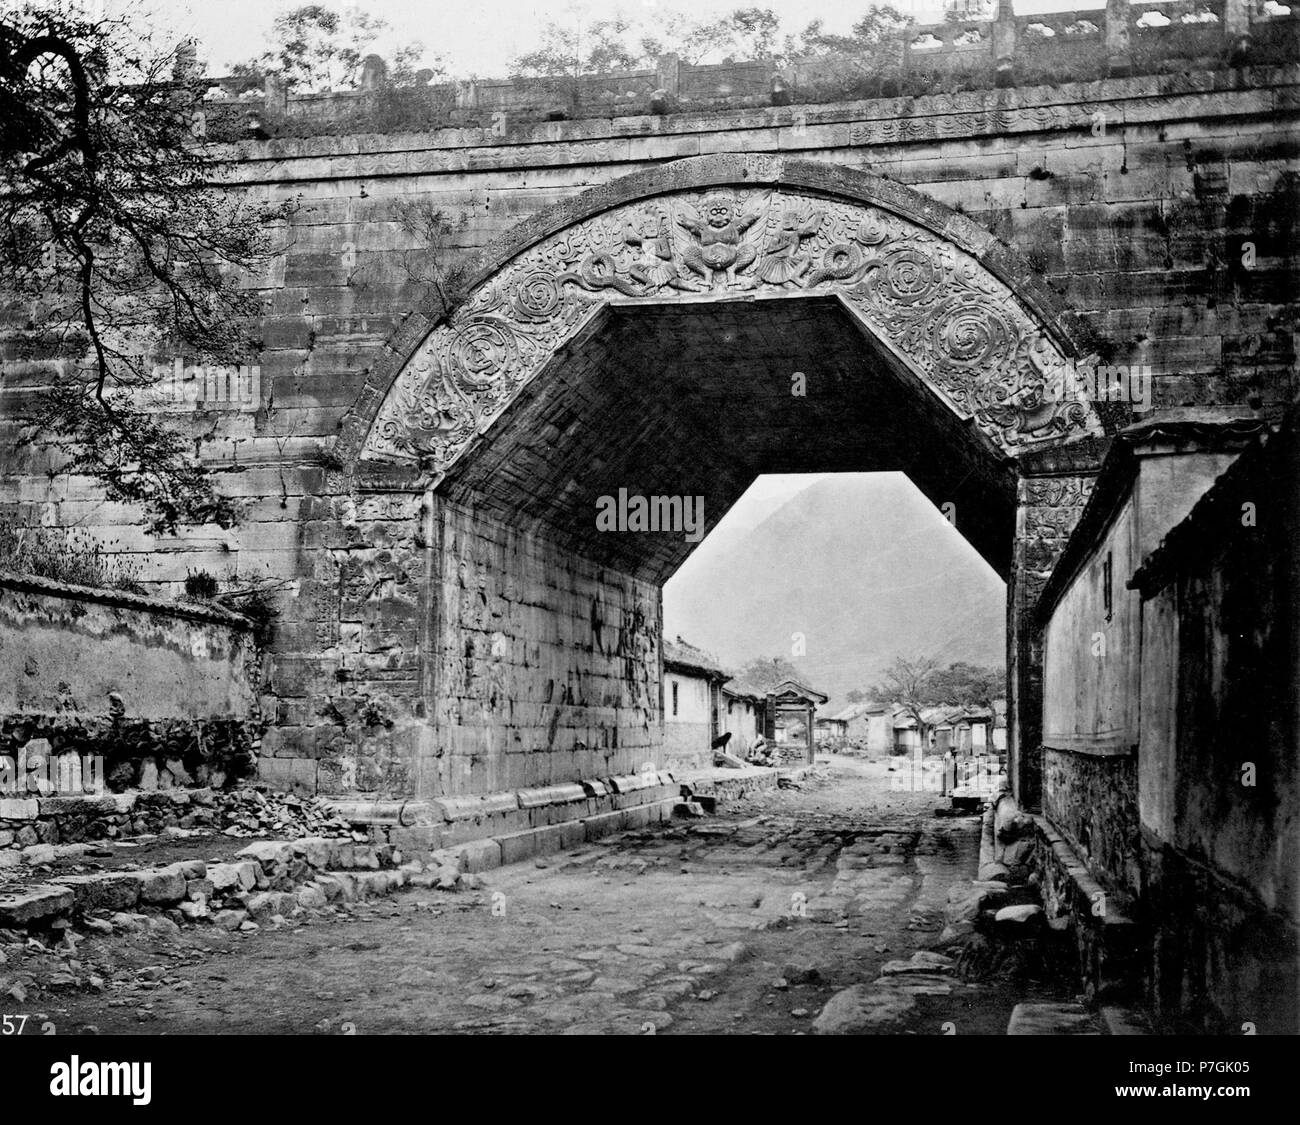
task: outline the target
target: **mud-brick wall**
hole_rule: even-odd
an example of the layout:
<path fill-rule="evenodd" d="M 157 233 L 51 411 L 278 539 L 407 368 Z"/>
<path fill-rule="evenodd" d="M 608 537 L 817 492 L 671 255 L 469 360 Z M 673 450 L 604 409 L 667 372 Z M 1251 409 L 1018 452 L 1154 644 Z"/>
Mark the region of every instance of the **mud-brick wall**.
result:
<path fill-rule="evenodd" d="M 133 595 L 68 586 L 46 580 L 0 573 L 0 753 L 9 759 L 10 775 L 25 792 L 41 759 L 71 753 L 100 756 L 109 789 L 197 784 L 221 786 L 251 771 L 260 731 L 257 694 L 258 660 L 251 625 L 242 618 L 215 608 L 176 605 Z"/>
<path fill-rule="evenodd" d="M 460 795 L 632 773 L 646 761 L 661 762 L 659 682 L 661 616 L 659 588 L 557 547 L 540 532 L 513 527 L 491 515 L 440 501 L 435 515 L 441 564 L 434 608 L 432 690 L 442 766 L 442 792 Z"/>
<path fill-rule="evenodd" d="M 1297 1033 L 1300 990 L 1300 629 L 1300 444 L 1293 423 L 1266 445 L 1247 450 L 1137 575 L 1144 600 L 1142 739 L 1139 797 L 1151 916 L 1155 925 L 1154 1000 L 1166 1021 L 1198 1030 L 1240 1034 L 1244 1023 L 1254 1023 L 1259 1033 Z"/>

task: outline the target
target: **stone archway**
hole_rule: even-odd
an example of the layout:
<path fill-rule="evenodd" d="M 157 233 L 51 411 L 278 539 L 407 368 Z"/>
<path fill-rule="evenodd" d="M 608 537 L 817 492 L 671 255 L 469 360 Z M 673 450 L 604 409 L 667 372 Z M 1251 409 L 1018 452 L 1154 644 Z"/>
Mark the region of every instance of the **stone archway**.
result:
<path fill-rule="evenodd" d="M 352 466 L 415 462 L 436 475 L 446 471 L 550 360 L 582 331 L 594 312 L 608 304 L 742 298 L 767 299 L 832 294 L 960 419 L 971 422 L 996 451 L 1007 456 L 1103 432 L 1093 412 L 1079 402 L 1044 402 L 1044 388 L 1088 348 L 1082 326 L 1061 309 L 1016 255 L 968 219 L 898 184 L 868 173 L 809 162 L 728 156 L 688 159 L 606 185 L 524 223 L 512 236 L 484 252 L 468 297 L 447 322 L 431 326 L 411 352 L 377 369 L 344 424 L 338 450 Z"/>
<path fill-rule="evenodd" d="M 420 544 L 430 556 L 421 580 L 431 592 L 421 605 L 422 633 L 442 656 L 428 655 L 420 680 L 436 727 L 449 683 L 474 684 L 481 713 L 467 741 L 472 765 L 448 782 L 445 768 L 435 790 L 461 792 L 592 776 L 601 767 L 583 739 L 581 755 L 538 776 L 481 763 L 500 752 L 498 725 L 487 716 L 506 699 L 532 716 L 516 740 L 524 750 L 547 727 L 546 748 L 555 746 L 558 708 L 589 708 L 588 668 L 529 687 L 524 701 L 506 683 L 528 638 L 480 627 L 478 607 L 471 610 L 477 640 L 443 637 L 428 621 L 439 616 L 437 589 L 474 585 L 486 605 L 487 574 L 513 569 L 510 601 L 529 567 L 541 565 L 533 540 L 478 534 L 472 511 L 490 488 L 473 466 L 546 414 L 539 403 L 568 361 L 614 322 L 665 307 L 700 317 L 735 316 L 738 305 L 776 321 L 797 306 L 832 306 L 861 333 L 862 350 L 948 426 L 945 440 L 966 442 L 990 471 L 1008 473 L 1018 517 L 1004 527 L 1000 568 L 1011 582 L 1008 605 L 1014 753 L 1018 790 L 1033 804 L 1034 770 L 1024 750 L 1037 748 L 1037 660 L 1032 637 L 1020 626 L 1087 496 L 1101 422 L 1084 402 L 1052 400 L 1048 390 L 1073 360 L 1087 359 L 1086 335 L 1014 253 L 972 222 L 905 187 L 871 174 L 805 161 L 726 155 L 681 161 L 603 185 L 528 220 L 481 256 L 467 297 L 445 322 L 413 318 L 388 361 L 377 367 L 344 424 L 337 448 L 351 491 L 396 513 L 424 496 Z M 622 588 L 608 605 L 592 599 L 592 647 L 612 665 L 639 665 L 618 708 L 633 706 L 644 725 L 653 711 L 649 670 L 658 678 L 658 649 L 644 579 L 661 577 L 671 557 L 646 574 L 606 557 L 579 581 Z M 495 495 L 496 525 L 535 530 L 547 521 L 532 511 L 525 518 Z M 547 547 L 546 564 L 591 553 L 559 538 Z M 606 752 L 603 765 L 612 772 L 631 763 Z M 600 735 L 619 747 L 620 718 Z"/>

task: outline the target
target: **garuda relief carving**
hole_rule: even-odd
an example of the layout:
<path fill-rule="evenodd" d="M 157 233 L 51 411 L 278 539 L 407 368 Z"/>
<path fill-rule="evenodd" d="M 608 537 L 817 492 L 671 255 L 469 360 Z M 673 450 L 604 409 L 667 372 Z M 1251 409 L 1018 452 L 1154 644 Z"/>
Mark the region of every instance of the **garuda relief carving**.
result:
<path fill-rule="evenodd" d="M 962 417 L 971 419 L 999 447 L 1012 453 L 1043 441 L 1100 430 L 1096 418 L 1082 402 L 1051 400 L 1047 388 L 1066 361 L 1053 342 L 1042 334 L 1012 292 L 972 256 L 912 222 L 870 206 L 763 188 L 685 192 L 630 204 L 578 223 L 526 250 L 477 289 L 451 319 L 435 328 L 398 375 L 366 440 L 364 458 L 419 461 L 429 472 L 443 472 L 571 336 L 594 308 L 610 300 L 671 299 L 678 294 L 778 296 L 801 292 L 839 294 L 872 332 Z"/>

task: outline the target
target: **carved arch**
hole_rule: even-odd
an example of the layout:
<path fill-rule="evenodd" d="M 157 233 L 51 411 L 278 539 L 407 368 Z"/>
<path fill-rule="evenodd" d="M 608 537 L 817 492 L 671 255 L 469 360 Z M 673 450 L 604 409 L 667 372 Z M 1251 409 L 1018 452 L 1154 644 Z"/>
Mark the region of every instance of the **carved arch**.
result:
<path fill-rule="evenodd" d="M 727 155 L 679 161 L 598 187 L 529 219 L 481 255 L 469 296 L 449 319 L 435 325 L 417 316 L 389 361 L 377 366 L 345 422 L 337 447 L 346 466 L 403 467 L 436 477 L 445 472 L 594 316 L 611 303 L 794 299 L 833 294 L 890 354 L 1003 456 L 1103 432 L 1096 414 L 1083 401 L 1050 401 L 1071 364 L 1086 353 L 1085 333 L 1014 253 L 966 218 L 896 182 L 843 167 L 782 158 Z"/>

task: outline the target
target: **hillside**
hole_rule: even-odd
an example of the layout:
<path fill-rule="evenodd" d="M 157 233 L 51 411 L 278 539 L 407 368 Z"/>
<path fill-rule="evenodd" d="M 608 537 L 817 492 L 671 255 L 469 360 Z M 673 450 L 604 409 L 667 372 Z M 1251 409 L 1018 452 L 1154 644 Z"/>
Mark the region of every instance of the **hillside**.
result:
<path fill-rule="evenodd" d="M 996 574 L 904 475 L 898 474 L 842 474 L 825 476 L 790 496 L 791 477 L 769 488 L 767 500 L 746 496 L 664 587 L 665 632 L 715 653 L 726 665 L 738 666 L 754 656 L 790 654 L 794 632 L 805 635 L 806 655 L 792 657 L 818 687 L 839 703 L 850 689 L 872 685 L 895 655 L 933 654 L 945 663 L 960 660 L 1000 666 L 1004 661 L 1005 587 Z"/>

